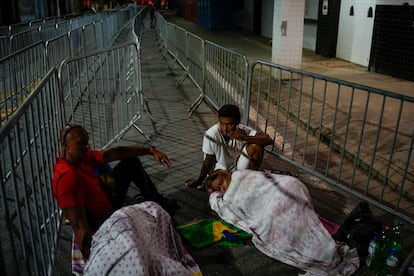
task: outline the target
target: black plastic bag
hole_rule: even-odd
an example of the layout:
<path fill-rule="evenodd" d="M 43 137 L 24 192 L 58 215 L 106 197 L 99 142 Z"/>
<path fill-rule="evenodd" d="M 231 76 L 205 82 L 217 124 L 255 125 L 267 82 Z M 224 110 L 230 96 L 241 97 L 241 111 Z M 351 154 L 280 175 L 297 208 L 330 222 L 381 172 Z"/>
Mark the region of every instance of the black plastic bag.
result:
<path fill-rule="evenodd" d="M 335 240 L 347 243 L 351 248 L 357 248 L 358 254 L 361 259 L 367 256 L 369 243 L 374 235 L 376 233 L 380 233 L 382 229 L 382 223 L 375 218 L 371 211 L 367 202 L 360 202 L 348 216 L 335 234 L 332 236 Z"/>

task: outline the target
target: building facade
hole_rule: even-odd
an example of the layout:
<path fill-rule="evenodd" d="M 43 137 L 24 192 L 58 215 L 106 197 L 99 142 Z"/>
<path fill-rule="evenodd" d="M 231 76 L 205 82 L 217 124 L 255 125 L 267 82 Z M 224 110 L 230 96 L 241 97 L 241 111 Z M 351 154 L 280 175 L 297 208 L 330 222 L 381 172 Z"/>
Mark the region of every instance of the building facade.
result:
<path fill-rule="evenodd" d="M 372 71 L 382 73 L 396 77 L 414 81 L 414 12 L 414 0 L 253 0 L 229 0 L 225 1 L 209 0 L 171 0 L 161 2 L 168 2 L 168 8 L 177 10 L 177 14 L 197 23 L 201 27 L 213 30 L 230 29 L 248 31 L 269 38 L 272 42 L 272 61 L 281 64 L 297 68 L 301 66 L 302 49 L 308 49 L 327 57 L 335 57 L 361 65 Z M 9 25 L 41 18 L 81 12 L 92 7 L 98 9 L 111 8 L 121 4 L 136 2 L 138 5 L 142 0 L 8 0 L 2 2 L 0 17 L 0 25 Z"/>

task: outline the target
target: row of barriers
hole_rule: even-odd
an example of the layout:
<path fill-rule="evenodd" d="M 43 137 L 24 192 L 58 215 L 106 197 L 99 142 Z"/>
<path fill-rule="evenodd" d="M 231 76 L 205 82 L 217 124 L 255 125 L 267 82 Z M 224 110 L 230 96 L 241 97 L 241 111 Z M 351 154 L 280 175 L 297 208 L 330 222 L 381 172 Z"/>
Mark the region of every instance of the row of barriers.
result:
<path fill-rule="evenodd" d="M 77 20 L 63 21 L 53 26 L 56 32 L 50 33 L 49 37 L 40 37 L 32 44 L 33 40 L 22 39 L 21 44 L 27 46 L 16 51 L 0 60 L 0 125 L 4 125 L 8 119 L 25 100 L 49 69 L 55 66 L 66 58 L 82 55 L 108 47 L 113 44 L 120 31 L 132 20 L 138 25 L 142 24 L 143 9 L 132 8 L 123 9 L 118 12 L 114 11 L 101 14 L 95 14 L 88 16 L 84 16 Z M 35 29 L 29 29 L 25 31 L 14 34 L 23 39 L 23 34 L 36 32 L 44 26 L 41 26 Z M 16 41 L 13 34 L 10 38 L 11 42 Z M 61 24 L 67 24 L 65 28 L 59 26 Z M 138 12 L 135 14 L 131 12 Z"/>
<path fill-rule="evenodd" d="M 414 225 L 414 120 L 414 98 L 394 93 L 262 61 L 257 61 L 249 64 L 245 55 L 222 47 L 168 22 L 158 13 L 157 24 L 161 52 L 171 70 L 176 63 L 185 71 L 176 86 L 179 86 L 188 77 L 200 91 L 199 97 L 189 109 L 190 114 L 195 111 L 200 103 L 204 101 L 217 109 L 224 104 L 231 103 L 238 105 L 242 111 L 242 122 L 267 133 L 273 138 L 274 144 L 265 149 L 270 153 L 347 192 L 409 222 Z M 169 54 L 173 59 L 166 59 Z"/>
<path fill-rule="evenodd" d="M 62 17 L 53 17 L 42 19 L 34 20 L 26 23 L 22 23 L 13 25 L 0 27 L 0 59 L 29 45 L 42 41 L 46 41 L 67 33 L 71 31 L 93 23 L 93 22 L 108 21 L 104 28 L 105 32 L 112 34 L 125 24 L 125 18 L 130 19 L 134 17 L 142 8 L 141 6 L 135 6 L 131 5 L 126 8 L 102 11 L 98 13 L 86 13 L 75 15 L 70 15 Z"/>
<path fill-rule="evenodd" d="M 59 133 L 66 123 L 83 124 L 90 134 L 90 143 L 92 148 L 104 148 L 120 139 L 128 129 L 133 128 L 149 139 L 137 123 L 145 114 L 149 116 L 155 131 L 155 125 L 150 113 L 146 108 L 142 90 L 140 48 L 139 43 L 135 38 L 134 41 L 66 59 L 46 72 L 0 129 L 0 176 L 1 182 L 0 197 L 1 213 L 0 234 L 0 272 L 4 275 L 51 275 L 57 249 L 62 217 L 61 211 L 53 197 L 50 185 L 53 175 L 53 166 L 60 153 Z M 138 26 L 143 20 L 137 15 L 124 32 L 128 33 L 143 29 Z"/>
<path fill-rule="evenodd" d="M 61 213 L 51 193 L 50 185 L 53 174 L 53 166 L 60 152 L 59 132 L 66 123 L 82 124 L 90 134 L 90 143 L 92 148 L 104 148 L 120 139 L 128 129 L 134 128 L 149 139 L 139 127 L 137 121 L 143 117 L 145 112 L 141 78 L 139 44 L 128 43 L 78 57 L 65 60 L 61 65 L 50 70 L 0 131 L 0 178 L 2 182 L 0 193 L 0 198 L 2 223 L 0 225 L 0 259 L 5 265 L 5 275 L 50 275 L 57 247 L 61 218 Z"/>
<path fill-rule="evenodd" d="M 183 68 L 184 73 L 177 83 L 178 88 L 186 78 L 190 79 L 200 91 L 200 95 L 189 109 L 190 114 L 194 112 L 203 100 L 207 100 L 213 107 L 217 109 L 225 103 L 230 103 L 238 105 L 242 112 L 244 121 L 247 120 L 248 111 L 247 113 L 248 103 L 244 100 L 248 98 L 247 91 L 249 68 L 249 64 L 246 56 L 240 53 L 225 48 L 212 42 L 205 40 L 198 36 L 166 21 L 160 14 L 157 14 L 157 26 L 158 32 L 163 44 L 160 48 L 162 51 L 162 56 L 167 62 L 171 70 L 175 64 L 179 64 Z M 166 59 L 167 53 L 172 56 L 173 60 Z"/>

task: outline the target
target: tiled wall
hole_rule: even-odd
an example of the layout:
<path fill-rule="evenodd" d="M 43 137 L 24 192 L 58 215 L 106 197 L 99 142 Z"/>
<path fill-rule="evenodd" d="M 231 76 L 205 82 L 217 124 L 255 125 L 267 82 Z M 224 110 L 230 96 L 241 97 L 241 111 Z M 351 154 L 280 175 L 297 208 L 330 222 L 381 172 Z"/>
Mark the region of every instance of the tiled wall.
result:
<path fill-rule="evenodd" d="M 297 68 L 301 68 L 303 42 L 304 2 L 303 0 L 286 0 L 282 1 L 275 1 L 273 26 L 272 61 L 276 63 Z"/>

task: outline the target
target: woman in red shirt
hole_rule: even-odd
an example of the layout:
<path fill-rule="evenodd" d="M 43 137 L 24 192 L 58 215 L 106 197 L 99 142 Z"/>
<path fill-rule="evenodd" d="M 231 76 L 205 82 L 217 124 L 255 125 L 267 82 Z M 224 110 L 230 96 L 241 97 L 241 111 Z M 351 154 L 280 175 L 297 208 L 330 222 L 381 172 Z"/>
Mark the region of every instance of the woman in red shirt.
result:
<path fill-rule="evenodd" d="M 177 206 L 177 202 L 162 196 L 158 191 L 146 172 L 137 156 L 148 155 L 153 155 L 156 162 L 163 166 L 170 167 L 170 161 L 167 155 L 153 147 L 125 146 L 110 148 L 99 151 L 90 150 L 88 132 L 81 126 L 75 125 L 64 128 L 61 132 L 60 140 L 62 147 L 62 152 L 54 167 L 54 176 L 52 182 L 53 194 L 62 210 L 65 217 L 69 220 L 75 235 L 75 241 L 85 258 L 89 258 L 90 246 L 93 234 L 106 219 L 117 209 L 122 207 L 130 182 L 134 182 L 140 190 L 144 199 L 155 201 L 168 211 L 173 212 Z M 108 175 L 115 186 L 110 194 L 104 190 L 96 169 L 101 168 L 106 164 L 117 160 L 121 160 Z"/>

